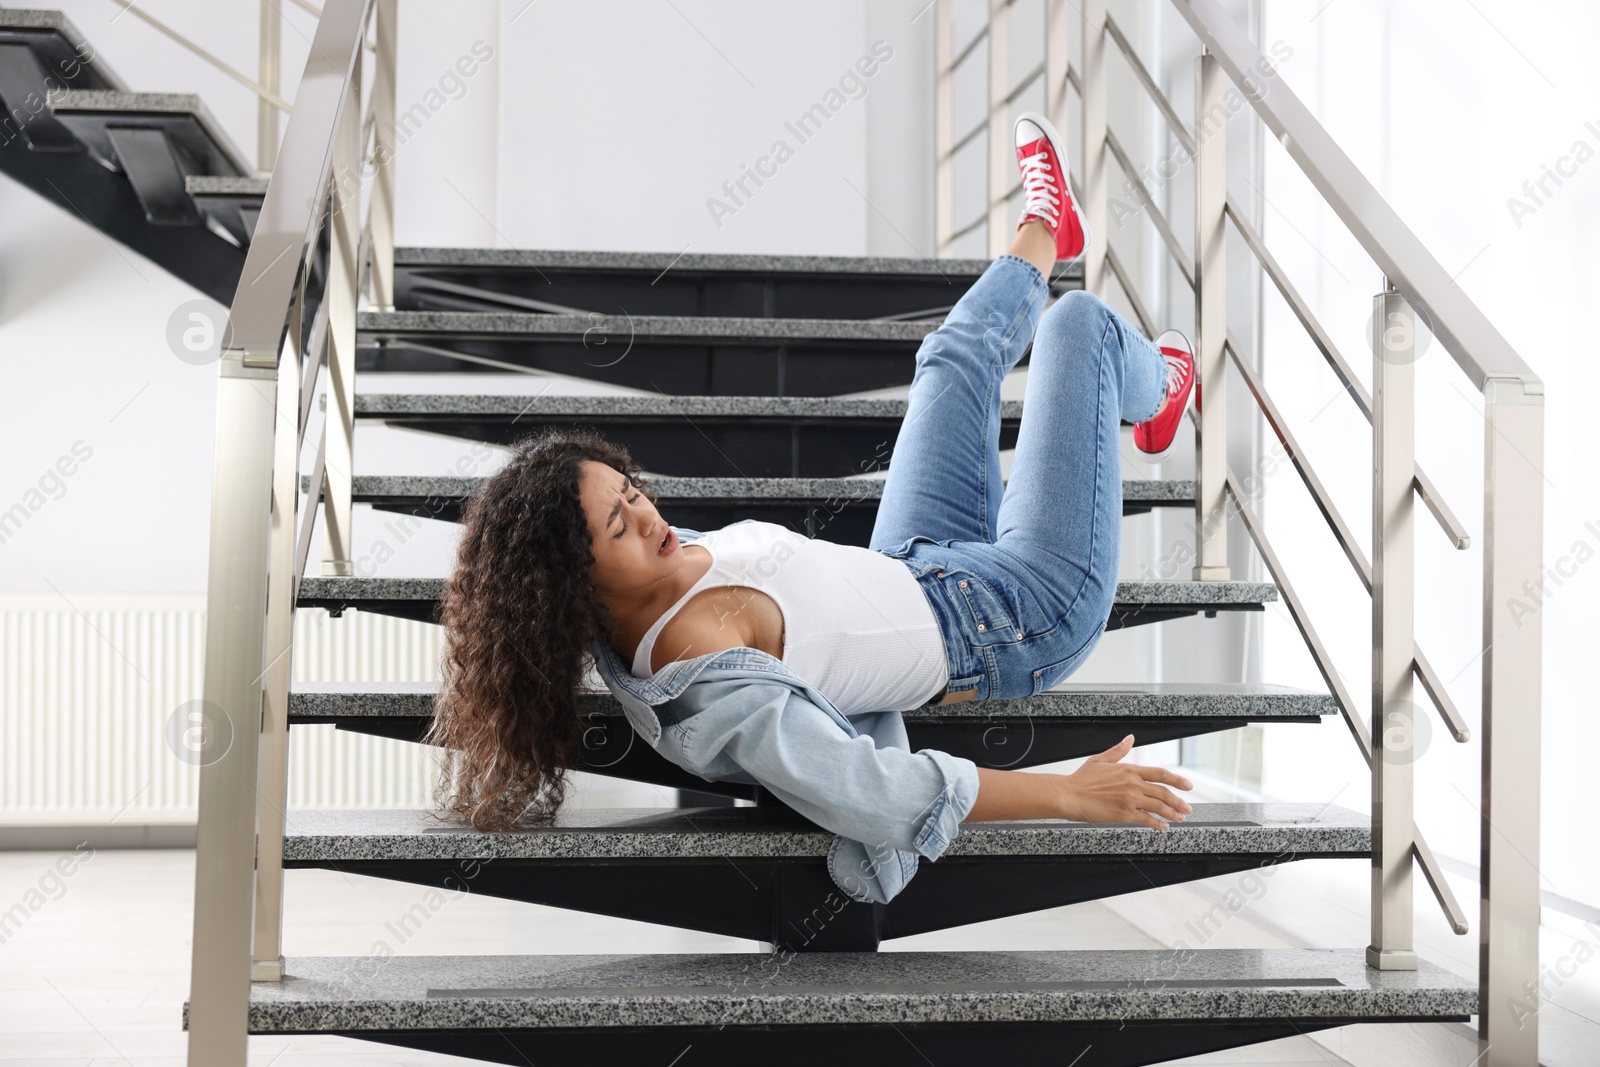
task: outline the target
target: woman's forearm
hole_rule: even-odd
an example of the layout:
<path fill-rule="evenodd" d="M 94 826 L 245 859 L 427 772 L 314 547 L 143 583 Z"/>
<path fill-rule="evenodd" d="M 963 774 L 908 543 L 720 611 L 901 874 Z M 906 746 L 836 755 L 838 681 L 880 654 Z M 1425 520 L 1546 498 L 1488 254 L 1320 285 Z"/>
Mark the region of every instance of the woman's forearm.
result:
<path fill-rule="evenodd" d="M 1001 770 L 978 767 L 979 790 L 976 802 L 964 821 L 1017 820 L 1048 818 L 1068 818 L 1070 783 L 1067 776 L 1043 772 Z"/>
<path fill-rule="evenodd" d="M 1167 787 L 1187 790 L 1194 787 L 1188 779 L 1170 770 L 1119 762 L 1131 749 L 1135 738 L 1130 734 L 1115 746 L 1086 760 L 1072 775 L 978 768 L 979 794 L 965 821 L 1061 818 L 1094 823 L 1137 823 L 1162 831 L 1172 822 L 1182 822 L 1193 807 Z"/>

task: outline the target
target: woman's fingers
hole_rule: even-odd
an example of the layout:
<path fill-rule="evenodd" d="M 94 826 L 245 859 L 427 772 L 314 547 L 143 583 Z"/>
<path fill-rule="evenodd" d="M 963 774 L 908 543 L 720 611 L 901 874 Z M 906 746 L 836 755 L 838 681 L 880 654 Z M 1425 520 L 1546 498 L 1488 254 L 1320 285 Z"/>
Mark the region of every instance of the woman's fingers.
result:
<path fill-rule="evenodd" d="M 1177 773 L 1166 768 L 1129 765 L 1133 769 L 1139 772 L 1140 776 L 1148 781 L 1161 783 L 1185 790 L 1192 789 L 1193 785 L 1188 779 Z"/>
<path fill-rule="evenodd" d="M 1193 812 L 1192 806 L 1163 786 L 1147 783 L 1145 790 L 1146 795 L 1153 797 L 1179 812 L 1185 814 Z"/>
<path fill-rule="evenodd" d="M 1136 806 L 1146 812 L 1158 815 L 1171 822 L 1184 822 L 1186 815 L 1182 808 L 1167 803 L 1151 795 L 1147 795 L 1135 801 Z"/>
<path fill-rule="evenodd" d="M 1085 762 L 1118 762 L 1132 747 L 1133 735 L 1129 734 L 1116 744 L 1102 752 L 1087 758 Z"/>

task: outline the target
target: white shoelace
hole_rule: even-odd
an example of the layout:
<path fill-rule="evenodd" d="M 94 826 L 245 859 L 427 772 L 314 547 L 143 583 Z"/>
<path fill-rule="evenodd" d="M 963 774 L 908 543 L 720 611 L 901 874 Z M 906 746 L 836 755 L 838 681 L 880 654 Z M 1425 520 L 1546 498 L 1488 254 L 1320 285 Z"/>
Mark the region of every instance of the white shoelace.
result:
<path fill-rule="evenodd" d="M 1043 150 L 1035 154 L 1020 158 L 1023 184 L 1027 194 L 1022 215 L 1036 215 L 1047 220 L 1053 229 L 1058 226 L 1061 200 L 1048 156 Z"/>
<path fill-rule="evenodd" d="M 1167 384 L 1169 396 L 1174 396 L 1181 390 L 1183 383 L 1183 377 L 1187 370 L 1185 362 L 1182 358 L 1168 353 L 1163 353 L 1166 358 L 1169 370 L 1167 380 Z"/>

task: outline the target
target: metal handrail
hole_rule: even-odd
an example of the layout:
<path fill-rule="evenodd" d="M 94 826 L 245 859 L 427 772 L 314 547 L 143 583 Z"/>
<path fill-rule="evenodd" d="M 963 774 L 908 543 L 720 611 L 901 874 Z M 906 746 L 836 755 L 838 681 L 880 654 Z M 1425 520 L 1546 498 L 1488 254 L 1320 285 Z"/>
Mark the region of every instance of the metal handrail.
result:
<path fill-rule="evenodd" d="M 1441 527 L 1451 539 L 1457 549 L 1464 550 L 1470 547 L 1471 539 L 1463 524 L 1455 515 L 1419 464 L 1416 470 L 1415 481 L 1415 490 Z"/>
<path fill-rule="evenodd" d="M 1445 685 L 1424 655 L 1420 648 L 1414 648 L 1413 669 L 1417 678 L 1439 712 L 1447 727 L 1456 741 L 1465 743 L 1471 739 L 1471 732 L 1449 694 Z"/>
<path fill-rule="evenodd" d="M 1300 475 L 1318 509 L 1331 529 L 1336 541 L 1356 571 L 1367 596 L 1372 594 L 1372 576 L 1370 564 L 1320 478 L 1311 467 L 1305 453 L 1257 374 L 1239 354 L 1237 342 L 1230 334 L 1225 350 L 1253 396 L 1271 428 L 1289 455 L 1293 466 Z"/>
<path fill-rule="evenodd" d="M 1240 371 L 1259 406 L 1287 450 L 1296 469 L 1369 595 L 1373 592 L 1371 567 L 1318 476 L 1310 467 L 1301 448 L 1257 376 L 1239 354 L 1238 342 L 1228 335 L 1223 349 Z M 1361 407 L 1369 422 L 1372 416 L 1369 397 L 1236 202 L 1227 197 L 1223 210 L 1232 221 Z M 1106 145 L 1151 217 L 1173 261 L 1192 289 L 1196 281 L 1180 241 L 1143 183 L 1116 134 L 1108 127 L 1105 132 Z M 1160 102 L 1162 113 L 1181 142 L 1192 152 L 1196 142 L 1173 111 L 1113 20 L 1106 16 L 1106 33 L 1115 41 L 1152 97 Z M 1416 668 L 1448 728 L 1458 741 L 1470 736 L 1452 701 L 1419 652 Z M 1464 529 L 1418 468 L 1415 481 L 1417 491 L 1458 549 L 1471 543 Z M 1153 335 L 1156 329 L 1130 274 L 1108 239 L 1106 261 L 1143 329 Z M 1076 71 L 1067 66 L 1067 81 L 1077 87 Z M 982 216 L 963 230 L 967 232 L 986 221 Z M 1364 756 L 1370 752 L 1370 741 L 1363 745 Z"/>
<path fill-rule="evenodd" d="M 1287 302 L 1292 312 L 1330 366 L 1341 385 L 1355 400 L 1364 417 L 1370 422 L 1372 417 L 1370 396 L 1319 321 L 1311 311 L 1308 303 L 1299 293 L 1238 204 L 1230 199 L 1227 206 L 1228 217 L 1254 255 L 1264 272 Z"/>
<path fill-rule="evenodd" d="M 1131 277 L 1114 248 L 1107 240 L 1105 252 L 1107 265 L 1126 297 L 1141 327 L 1149 337 L 1158 335 L 1153 319 L 1138 293 L 1137 288 L 1132 282 Z"/>
<path fill-rule="evenodd" d="M 1266 537 L 1262 524 L 1247 500 L 1237 478 L 1230 468 L 1226 482 L 1229 493 L 1253 541 L 1287 606 L 1292 620 L 1300 631 L 1325 682 L 1334 695 L 1343 718 L 1370 769 L 1373 762 L 1373 747 L 1369 728 L 1356 710 L 1356 703 L 1333 664 L 1331 655 L 1310 621 L 1309 613 L 1288 578 L 1286 572 Z"/>
<path fill-rule="evenodd" d="M 1268 277 L 1272 280 L 1331 367 L 1368 422 L 1372 422 L 1373 410 L 1370 395 L 1340 354 L 1325 330 L 1309 308 L 1236 202 L 1229 198 L 1227 206 L 1228 217 L 1252 251 Z M 1457 549 L 1464 550 L 1470 546 L 1470 537 L 1419 464 L 1415 466 L 1417 489 L 1428 508 Z"/>
<path fill-rule="evenodd" d="M 1372 417 L 1371 398 L 1307 304 L 1231 195 L 1225 201 L 1225 213 L 1285 300 L 1369 423 Z M 1108 125 L 1105 142 L 1154 224 L 1173 262 L 1191 289 L 1196 285 L 1193 270 L 1174 231 L 1144 185 L 1119 139 Z M 1469 548 L 1470 536 L 1419 465 L 1416 472 L 1417 491 L 1456 549 Z M 1348 556 L 1353 550 L 1353 541 L 1341 520 L 1336 523 L 1330 497 L 1319 486 L 1312 486 L 1310 470 L 1301 464 L 1299 449 L 1293 450 L 1295 464 Z M 1252 393 L 1280 437 L 1288 426 L 1267 399 L 1264 390 L 1252 384 Z M 1256 381 L 1230 340 L 1224 347 L 1248 382 Z M 1371 587 L 1370 568 L 1357 554 L 1351 556 L 1370 595 Z M 1131 282 L 1120 269 L 1115 269 L 1123 292 L 1135 301 Z M 1152 324 L 1140 323 L 1153 334 Z"/>
<path fill-rule="evenodd" d="M 1227 577 L 1225 501 L 1233 499 L 1366 760 L 1372 779 L 1374 873 L 1369 967 L 1414 969 L 1411 873 L 1419 866 L 1454 931 L 1467 932 L 1466 919 L 1412 815 L 1413 774 L 1390 727 L 1409 729 L 1416 713 L 1410 685 L 1418 683 L 1457 742 L 1473 735 L 1414 636 L 1414 518 L 1418 497 L 1456 549 L 1469 548 L 1472 539 L 1414 455 L 1416 338 L 1424 321 L 1485 398 L 1483 737 L 1480 1040 L 1486 1067 L 1534 1062 L 1538 1036 L 1515 1015 L 1538 979 L 1537 791 L 1504 787 L 1537 775 L 1541 632 L 1538 618 L 1511 619 L 1495 602 L 1540 574 L 1542 522 L 1543 384 L 1442 269 L 1284 84 L 1263 94 L 1251 79 L 1264 60 L 1215 0 L 1172 0 L 1200 40 L 1193 133 L 1171 104 L 1101 0 L 1046 0 L 1046 104 L 1058 128 L 1066 129 L 1066 91 L 1075 88 L 1082 101 L 1085 182 L 1075 194 L 1099 239 L 1084 257 L 1084 287 L 1101 294 L 1113 278 L 1147 335 L 1156 329 L 1130 272 L 1109 237 L 1106 155 L 1115 160 L 1196 298 L 1196 376 L 1206 395 L 1204 426 L 1221 440 L 1227 432 L 1227 360 L 1233 360 L 1364 586 L 1373 608 L 1372 723 L 1364 723 L 1219 447 L 1203 448 L 1200 413 L 1191 410 L 1197 441 L 1197 580 Z M 1231 80 L 1386 276 L 1373 305 L 1373 383 L 1370 395 L 1237 202 L 1225 193 L 1227 85 Z M 1374 452 L 1372 554 L 1370 563 L 1225 323 L 1226 230 L 1231 222 L 1371 427 Z M 1192 259 L 1107 121 L 1107 46 L 1120 51 L 1174 137 L 1195 160 L 1195 238 Z M 994 36 L 1009 37 L 1002 0 L 991 0 L 989 213 L 962 230 L 989 224 L 992 253 L 1005 158 L 994 138 L 998 100 L 1012 98 L 996 70 Z M 1081 72 L 1067 63 L 1066 7 L 1073 7 L 1083 38 Z M 950 82 L 941 78 L 935 111 L 942 131 L 954 106 Z M 936 201 L 947 206 L 954 173 L 945 165 L 936 173 Z M 950 0 L 940 0 L 940 20 L 950 18 Z"/>
<path fill-rule="evenodd" d="M 301 401 L 298 428 L 299 444 L 303 446 L 308 431 L 311 411 L 327 342 L 328 318 L 326 301 L 319 301 L 307 343 L 300 392 Z"/>
<path fill-rule="evenodd" d="M 325 142 L 307 135 L 294 144 L 286 134 L 279 161 L 289 172 L 281 175 L 275 170 L 264 197 L 243 270 L 240 288 L 230 311 L 223 351 L 237 350 L 247 367 L 276 365 L 297 280 L 313 256 L 333 168 L 334 144 L 331 133 Z M 309 104 L 319 109 L 300 129 L 319 129 L 339 116 L 350 80 L 347 73 L 317 51 L 314 44 L 297 99 L 303 108 Z M 338 14 L 353 5 L 365 14 L 374 0 L 340 0 Z M 328 19 L 336 13 L 332 3 L 318 28 L 318 40 Z M 316 79 L 309 86 L 304 79 Z"/>
<path fill-rule="evenodd" d="M 1450 276 L 1296 96 L 1281 80 L 1269 93 L 1244 93 L 1259 117 L 1381 270 L 1428 317 L 1433 332 L 1480 391 L 1490 377 L 1520 381 L 1526 394 L 1542 394 L 1542 381 L 1466 294 L 1455 285 Z M 1236 84 L 1248 83 L 1262 57 L 1254 44 L 1215 0 L 1171 0 L 1204 45 Z"/>
<path fill-rule="evenodd" d="M 335 159 L 353 153 L 364 31 L 375 0 L 329 0 L 312 43 L 278 166 L 270 179 L 225 330 L 218 372 L 216 453 L 213 470 L 204 675 L 205 738 L 226 737 L 222 753 L 200 767 L 188 1052 L 188 1063 L 210 1067 L 245 1067 L 250 980 L 282 978 L 277 936 L 282 906 L 281 858 L 283 805 L 272 801 L 285 787 L 286 703 L 295 569 L 298 450 L 309 414 L 297 389 L 317 379 L 313 369 L 295 361 L 320 359 L 320 352 L 302 348 L 307 276 L 325 219 Z M 322 305 L 354 286 L 353 272 L 330 271 Z M 316 345 L 339 326 L 319 308 L 309 335 Z M 252 939 L 268 936 L 274 959 L 251 962 Z"/>
<path fill-rule="evenodd" d="M 1227 489 L 1250 535 L 1289 608 L 1291 617 L 1313 655 L 1313 659 L 1335 697 L 1343 719 L 1361 750 L 1369 771 L 1375 767 L 1375 757 L 1369 729 L 1355 710 L 1354 701 L 1332 663 L 1331 657 L 1312 624 L 1304 605 L 1288 580 L 1282 565 L 1266 537 L 1263 526 L 1246 499 L 1236 474 L 1229 466 L 1227 473 Z M 1463 911 L 1442 875 L 1442 870 L 1419 828 L 1413 822 L 1411 846 L 1414 857 L 1454 933 L 1460 935 L 1468 932 L 1468 923 Z M 1453 713 L 1455 708 L 1446 701 L 1439 705 L 1442 712 L 1447 705 Z"/>

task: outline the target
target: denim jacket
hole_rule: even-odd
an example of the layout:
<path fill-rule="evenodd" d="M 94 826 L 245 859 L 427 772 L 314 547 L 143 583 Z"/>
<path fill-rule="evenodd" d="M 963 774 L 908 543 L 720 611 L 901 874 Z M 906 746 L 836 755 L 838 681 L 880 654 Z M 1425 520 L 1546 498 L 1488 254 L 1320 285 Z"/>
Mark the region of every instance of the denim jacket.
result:
<path fill-rule="evenodd" d="M 976 763 L 932 748 L 912 753 L 900 711 L 844 715 L 810 684 L 773 655 L 745 646 L 669 664 L 647 679 L 637 678 L 604 637 L 593 645 L 597 672 L 620 704 L 634 730 L 667 760 L 706 780 L 761 785 L 797 812 L 836 835 L 826 859 L 832 881 L 854 901 L 887 903 L 900 892 L 916 872 L 920 858 L 938 860 L 976 802 L 979 787 Z M 684 542 L 702 536 L 698 531 L 673 527 Z"/>

